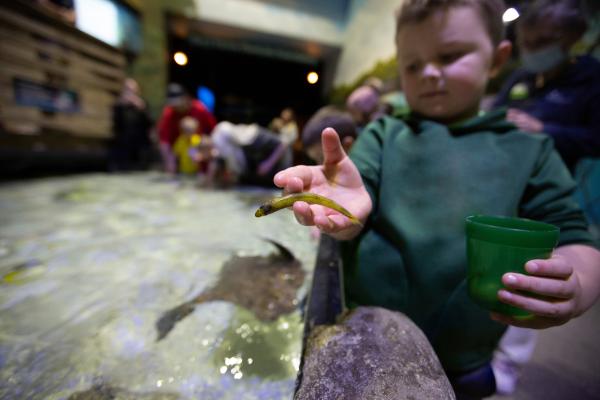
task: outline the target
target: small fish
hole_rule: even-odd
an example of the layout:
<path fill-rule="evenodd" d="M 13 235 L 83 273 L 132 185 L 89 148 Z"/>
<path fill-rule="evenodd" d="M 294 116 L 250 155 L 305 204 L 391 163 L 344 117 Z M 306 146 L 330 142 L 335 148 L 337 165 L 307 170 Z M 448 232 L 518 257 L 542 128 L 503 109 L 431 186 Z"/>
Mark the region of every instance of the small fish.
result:
<path fill-rule="evenodd" d="M 23 284 L 35 279 L 42 275 L 46 269 L 45 265 L 40 261 L 36 259 L 33 259 L 10 267 L 8 273 L 0 272 L 0 284 Z"/>
<path fill-rule="evenodd" d="M 255 215 L 257 217 L 261 217 L 292 206 L 295 202 L 300 201 L 306 202 L 310 204 L 317 204 L 337 211 L 347 217 L 353 224 L 362 225 L 362 223 L 351 213 L 346 209 L 334 201 L 325 197 L 314 193 L 303 192 L 301 193 L 296 193 L 281 197 L 275 198 L 263 204 L 256 210 Z"/>

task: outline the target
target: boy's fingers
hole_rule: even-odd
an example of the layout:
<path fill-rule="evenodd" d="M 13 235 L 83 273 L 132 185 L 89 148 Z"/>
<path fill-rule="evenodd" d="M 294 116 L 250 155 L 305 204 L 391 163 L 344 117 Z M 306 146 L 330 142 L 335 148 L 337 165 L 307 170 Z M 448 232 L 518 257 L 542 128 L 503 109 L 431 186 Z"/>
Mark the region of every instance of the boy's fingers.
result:
<path fill-rule="evenodd" d="M 316 226 L 322 231 L 329 234 L 335 234 L 346 229 L 350 227 L 350 223 L 346 217 L 341 215 L 329 214 L 331 215 L 315 215 L 314 221 Z"/>
<path fill-rule="evenodd" d="M 528 273 L 533 275 L 567 279 L 574 272 L 572 267 L 564 258 L 555 256 L 546 260 L 532 260 L 526 263 L 525 268 Z"/>
<path fill-rule="evenodd" d="M 314 221 L 316 226 L 322 231 L 326 233 L 331 233 L 335 231 L 335 226 L 333 222 L 325 215 L 317 215 L 319 216 L 315 216 Z"/>
<path fill-rule="evenodd" d="M 295 216 L 298 222 L 302 225 L 309 226 L 314 225 L 313 214 L 309 204 L 305 202 L 298 201 L 293 204 L 292 208 Z"/>
<path fill-rule="evenodd" d="M 343 160 L 347 156 L 343 148 L 338 135 L 336 131 L 332 128 L 327 128 L 323 130 L 321 138 L 322 140 L 322 146 L 324 157 L 324 165 L 331 164 L 336 164 Z"/>
<path fill-rule="evenodd" d="M 571 300 L 552 302 L 525 296 L 502 289 L 498 291 L 498 299 L 504 303 L 523 309 L 537 315 L 556 319 L 571 318 L 573 309 L 574 307 Z"/>
<path fill-rule="evenodd" d="M 337 231 L 339 231 L 347 228 L 351 226 L 352 224 L 347 217 L 344 216 L 339 214 L 333 214 L 335 215 L 330 215 L 329 218 L 336 226 Z"/>
<path fill-rule="evenodd" d="M 534 276 L 530 276 L 514 273 L 508 273 L 503 275 L 502 280 L 503 284 L 508 288 L 512 290 L 516 290 L 525 291 L 545 296 L 564 299 L 568 299 L 573 298 L 576 292 L 576 282 L 573 280 L 568 280 L 547 278 Z"/>
<path fill-rule="evenodd" d="M 274 183 L 279 187 L 287 189 L 291 192 L 298 191 L 302 191 L 305 187 L 309 186 L 312 180 L 312 172 L 309 166 L 300 165 L 300 166 L 291 167 L 277 173 L 274 178 Z M 296 190 L 290 190 L 292 189 L 298 189 Z"/>

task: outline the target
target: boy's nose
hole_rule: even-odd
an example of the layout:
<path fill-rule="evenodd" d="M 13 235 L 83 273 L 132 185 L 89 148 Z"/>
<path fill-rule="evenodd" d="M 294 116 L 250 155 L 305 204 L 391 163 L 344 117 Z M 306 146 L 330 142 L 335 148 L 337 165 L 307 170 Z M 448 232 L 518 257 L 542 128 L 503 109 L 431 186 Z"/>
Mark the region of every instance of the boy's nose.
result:
<path fill-rule="evenodd" d="M 440 78 L 441 76 L 441 70 L 440 66 L 435 64 L 436 63 L 427 63 L 424 67 L 422 71 L 422 74 L 423 78 Z"/>

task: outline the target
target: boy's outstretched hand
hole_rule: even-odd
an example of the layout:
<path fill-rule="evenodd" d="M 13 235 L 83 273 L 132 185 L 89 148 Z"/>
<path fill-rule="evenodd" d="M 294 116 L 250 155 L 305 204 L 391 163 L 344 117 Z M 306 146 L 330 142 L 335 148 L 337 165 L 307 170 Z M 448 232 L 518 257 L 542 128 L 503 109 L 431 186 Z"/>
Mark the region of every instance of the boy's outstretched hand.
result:
<path fill-rule="evenodd" d="M 369 195 L 365 188 L 357 168 L 344 151 L 337 133 L 331 128 L 326 128 L 322 134 L 322 145 L 324 157 L 324 165 L 314 166 L 295 166 L 282 171 L 275 175 L 274 182 L 277 186 L 283 188 L 285 194 L 301 192 L 312 192 L 329 198 L 337 202 L 353 214 L 364 224 L 372 208 L 372 203 Z M 319 205 L 310 205 L 305 202 L 296 202 L 293 206 L 293 211 L 298 222 L 304 225 L 314 225 L 324 232 L 340 240 L 351 239 L 360 232 L 361 227 L 353 223 L 347 218 L 336 211 Z"/>
<path fill-rule="evenodd" d="M 514 318 L 503 314 L 491 313 L 492 319 L 505 324 L 528 328 L 541 329 L 561 325 L 580 315 L 594 304 L 600 292 L 600 286 L 598 279 L 600 272 L 600 252 L 592 247 L 581 245 L 567 245 L 557 249 L 549 260 L 532 260 L 526 263 L 525 268 L 529 275 L 514 273 L 504 274 L 502 281 L 506 288 L 498 291 L 498 298 L 503 302 L 531 312 L 534 316 L 523 318 Z M 531 293 L 536 297 L 527 296 Z"/>

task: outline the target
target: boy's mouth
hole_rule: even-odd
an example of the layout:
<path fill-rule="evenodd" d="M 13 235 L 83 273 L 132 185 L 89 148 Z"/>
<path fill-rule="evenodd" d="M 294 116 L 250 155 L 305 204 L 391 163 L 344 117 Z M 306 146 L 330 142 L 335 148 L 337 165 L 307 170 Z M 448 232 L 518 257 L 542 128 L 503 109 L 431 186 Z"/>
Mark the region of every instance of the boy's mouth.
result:
<path fill-rule="evenodd" d="M 422 98 L 432 98 L 434 97 L 446 95 L 447 93 L 446 91 L 438 90 L 436 91 L 431 91 L 423 93 L 419 96 Z"/>

